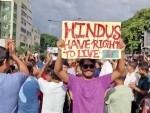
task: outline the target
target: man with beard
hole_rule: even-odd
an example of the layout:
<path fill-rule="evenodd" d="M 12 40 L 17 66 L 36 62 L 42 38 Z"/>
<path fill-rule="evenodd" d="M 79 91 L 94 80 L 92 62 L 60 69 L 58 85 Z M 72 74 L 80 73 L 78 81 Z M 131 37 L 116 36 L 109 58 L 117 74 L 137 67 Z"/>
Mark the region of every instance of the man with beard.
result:
<path fill-rule="evenodd" d="M 96 78 L 94 78 L 94 73 L 96 60 L 94 59 L 80 59 L 79 65 L 80 65 L 82 72 L 83 76 L 82 77 L 78 77 L 67 73 L 62 69 L 63 64 L 62 63 L 62 57 L 61 52 L 62 49 L 65 45 L 65 41 L 63 40 L 59 40 L 57 43 L 57 45 L 59 49 L 57 58 L 54 70 L 57 75 L 66 83 L 68 84 L 68 87 L 71 91 L 73 95 L 73 113 L 103 113 L 104 107 L 104 98 L 106 90 L 110 87 L 110 84 L 120 77 L 123 73 L 124 73 L 125 69 L 124 55 L 125 45 L 121 39 L 121 41 L 119 47 L 120 50 L 121 48 L 121 59 L 119 59 L 117 65 L 118 63 L 116 70 L 112 73 Z"/>

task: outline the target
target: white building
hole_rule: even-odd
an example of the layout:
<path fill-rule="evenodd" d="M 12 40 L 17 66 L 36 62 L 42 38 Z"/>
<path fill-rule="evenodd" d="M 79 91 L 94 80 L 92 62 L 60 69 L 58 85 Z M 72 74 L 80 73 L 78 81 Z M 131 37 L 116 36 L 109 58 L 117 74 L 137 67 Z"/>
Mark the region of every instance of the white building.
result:
<path fill-rule="evenodd" d="M 32 33 L 31 31 L 32 37 L 32 45 L 37 44 L 35 43 L 40 44 L 40 30 L 36 28 L 33 26 L 32 27 Z"/>
<path fill-rule="evenodd" d="M 16 45 L 19 46 L 19 45 L 24 46 L 30 46 L 36 43 L 33 41 L 35 41 L 40 44 L 39 38 L 40 38 L 38 34 L 37 40 L 35 37 L 33 37 L 32 32 L 33 27 L 32 24 L 32 15 L 31 6 L 28 0 L 1 0 L 0 3 L 0 22 L 0 38 L 13 37 L 13 38 L 16 42 Z M 33 39 L 31 38 L 35 38 Z"/>

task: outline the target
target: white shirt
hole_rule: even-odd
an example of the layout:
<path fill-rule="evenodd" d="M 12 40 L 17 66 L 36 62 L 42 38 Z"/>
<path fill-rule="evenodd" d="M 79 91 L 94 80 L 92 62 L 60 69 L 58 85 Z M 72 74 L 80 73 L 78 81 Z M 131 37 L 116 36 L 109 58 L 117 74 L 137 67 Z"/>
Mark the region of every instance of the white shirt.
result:
<path fill-rule="evenodd" d="M 124 85 L 129 86 L 129 85 L 131 82 L 136 84 L 137 85 L 138 85 L 139 77 L 137 73 L 135 72 L 131 73 L 133 74 L 127 73 L 126 78 L 124 82 Z"/>
<path fill-rule="evenodd" d="M 41 92 L 43 93 L 43 97 L 42 112 L 40 113 L 63 113 L 63 108 L 65 100 L 65 96 L 66 96 L 67 89 L 64 87 L 63 82 L 56 83 L 52 82 L 49 82 L 43 79 L 44 78 L 39 78 L 38 80 Z"/>
<path fill-rule="evenodd" d="M 67 73 L 74 75 L 76 75 L 76 72 L 74 68 L 72 67 L 70 68 L 68 68 Z"/>
<path fill-rule="evenodd" d="M 138 71 L 138 66 L 135 70 L 136 73 L 138 73 L 139 69 Z"/>
<path fill-rule="evenodd" d="M 137 72 L 133 72 L 132 74 L 128 73 L 127 72 L 126 78 L 124 82 L 124 85 L 129 86 L 129 85 L 131 82 L 137 85 L 138 85 L 139 80 L 139 76 L 138 76 Z M 132 101 L 135 101 L 136 99 L 135 94 L 132 99 Z"/>
<path fill-rule="evenodd" d="M 113 68 L 111 63 L 108 61 L 106 61 L 106 63 L 105 61 L 103 65 L 99 76 L 101 76 L 109 74 L 113 72 Z"/>

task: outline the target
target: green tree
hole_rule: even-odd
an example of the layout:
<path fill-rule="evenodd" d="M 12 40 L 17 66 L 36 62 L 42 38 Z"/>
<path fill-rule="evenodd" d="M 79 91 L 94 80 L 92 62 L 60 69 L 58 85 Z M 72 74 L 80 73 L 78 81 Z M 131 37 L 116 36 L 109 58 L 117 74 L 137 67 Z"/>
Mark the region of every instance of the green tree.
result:
<path fill-rule="evenodd" d="M 146 9 L 143 9 L 139 11 L 136 12 L 133 17 L 132 17 L 127 20 L 122 22 L 122 36 L 126 44 L 126 51 L 129 53 L 133 52 L 134 50 L 138 49 L 138 48 L 140 45 L 140 38 L 141 36 L 143 31 L 147 30 L 148 26 L 149 28 L 150 22 L 150 8 Z"/>
<path fill-rule="evenodd" d="M 58 40 L 58 38 L 52 35 L 47 34 L 43 33 L 45 34 L 41 34 L 41 40 L 40 41 L 42 49 L 44 47 L 46 50 L 47 46 L 52 47 L 56 47 L 56 43 Z"/>
<path fill-rule="evenodd" d="M 30 47 L 32 49 L 29 51 L 34 52 L 39 52 L 40 48 L 40 45 L 37 43 L 34 44 L 34 45 Z"/>
<path fill-rule="evenodd" d="M 25 47 L 19 46 L 17 49 L 17 54 L 20 55 L 25 54 L 26 51 L 27 53 L 28 47 L 24 46 Z"/>
<path fill-rule="evenodd" d="M 40 45 L 37 43 L 34 44 L 34 45 L 30 47 L 24 46 L 20 46 L 17 48 L 17 52 L 19 55 L 24 54 L 28 51 L 35 53 L 33 52 L 39 52 L 40 48 Z"/>

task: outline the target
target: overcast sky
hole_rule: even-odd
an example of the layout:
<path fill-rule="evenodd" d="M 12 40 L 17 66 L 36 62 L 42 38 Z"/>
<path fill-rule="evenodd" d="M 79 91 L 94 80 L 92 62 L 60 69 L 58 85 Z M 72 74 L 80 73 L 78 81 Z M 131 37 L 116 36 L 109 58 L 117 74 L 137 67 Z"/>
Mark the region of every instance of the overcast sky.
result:
<path fill-rule="evenodd" d="M 46 21 L 49 19 L 61 21 L 66 20 L 73 20 L 79 18 L 81 18 L 81 20 L 96 21 L 115 21 L 120 22 L 129 18 L 133 16 L 136 11 L 141 9 L 144 8 L 148 8 L 150 5 L 150 0 L 30 0 L 31 6 L 32 6 L 33 18 L 33 23 L 37 28 L 41 30 L 41 33 L 48 33 L 56 36 L 59 37 L 61 36 L 61 23 L 51 22 Z"/>

